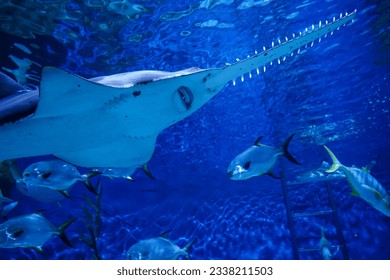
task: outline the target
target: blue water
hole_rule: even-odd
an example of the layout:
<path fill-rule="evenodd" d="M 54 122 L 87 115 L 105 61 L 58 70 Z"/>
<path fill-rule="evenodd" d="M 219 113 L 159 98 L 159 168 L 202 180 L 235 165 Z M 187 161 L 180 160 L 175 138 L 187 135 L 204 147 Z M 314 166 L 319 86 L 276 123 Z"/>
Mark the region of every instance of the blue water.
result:
<path fill-rule="evenodd" d="M 296 133 L 288 149 L 303 164 L 300 168 L 283 158 L 275 171 L 284 173 L 287 181 L 293 181 L 299 173 L 321 166 L 322 161 L 330 159 L 321 145 L 329 146 L 345 166 L 364 166 L 373 160 L 378 161 L 370 173 L 390 192 L 390 153 L 388 137 L 390 133 L 389 92 L 390 57 L 389 52 L 389 1 L 373 1 L 301 0 L 288 2 L 280 0 L 160 1 L 118 1 L 100 0 L 78 1 L 24 1 L 8 0 L 0 4 L 1 67 L 3 71 L 31 88 L 38 87 L 42 66 L 54 66 L 68 70 L 86 78 L 123 72 L 150 69 L 176 71 L 195 66 L 202 68 L 219 67 L 250 55 L 275 41 L 346 12 L 358 11 L 355 22 L 337 31 L 297 56 L 287 58 L 285 62 L 267 68 L 265 73 L 224 88 L 217 96 L 188 118 L 163 131 L 158 138 L 155 152 L 148 166 L 157 180 L 151 180 L 139 169 L 133 176 L 136 182 L 102 177 L 101 213 L 95 217 L 102 222 L 99 228 L 95 222 L 96 249 L 101 259 L 124 259 L 128 247 L 140 240 L 156 236 L 168 230 L 170 239 L 182 247 L 195 237 L 190 253 L 191 259 L 322 259 L 318 249 L 322 226 L 330 243 L 336 247 L 341 242 L 335 226 L 338 220 L 346 246 L 335 255 L 334 259 L 390 259 L 390 218 L 383 215 L 360 198 L 350 195 L 351 189 L 345 179 L 328 182 L 338 214 L 297 217 L 289 224 L 286 204 L 281 181 L 267 176 L 257 177 L 244 181 L 229 181 L 226 171 L 230 161 L 263 134 L 263 143 L 278 147 L 289 134 Z M 11 217 L 40 210 L 56 226 L 73 216 L 79 218 L 66 232 L 74 248 L 69 248 L 54 236 L 43 247 L 44 255 L 28 248 L 0 249 L 0 259 L 94 259 L 94 251 L 83 242 L 81 236 L 90 238 L 84 208 L 95 213 L 85 200 L 96 198 L 78 183 L 71 192 L 72 199 L 62 200 L 61 205 L 41 203 L 23 196 L 14 189 L 4 189 L 3 193 L 20 203 L 11 213 Z M 291 213 L 309 213 L 331 210 L 326 182 L 287 186 Z M 38 159 L 18 160 L 21 170 Z M 294 244 L 302 250 L 294 254 Z"/>

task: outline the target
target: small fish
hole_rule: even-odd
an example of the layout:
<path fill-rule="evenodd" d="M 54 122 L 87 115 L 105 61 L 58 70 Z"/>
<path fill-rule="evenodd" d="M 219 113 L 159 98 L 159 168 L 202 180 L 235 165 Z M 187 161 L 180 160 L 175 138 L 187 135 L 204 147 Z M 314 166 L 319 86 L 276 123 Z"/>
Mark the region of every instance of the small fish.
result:
<path fill-rule="evenodd" d="M 288 146 L 290 142 L 294 135 L 294 133 L 288 137 L 280 148 L 276 148 L 274 147 L 261 144 L 260 141 L 263 137 L 262 136 L 257 139 L 253 145 L 235 157 L 230 164 L 227 171 L 229 177 L 233 180 L 245 180 L 255 176 L 260 176 L 265 174 L 277 178 L 277 177 L 272 171 L 278 160 L 282 155 L 292 162 L 300 166 L 300 164 L 288 151 Z"/>
<path fill-rule="evenodd" d="M 24 170 L 23 175 L 23 181 L 26 185 L 26 189 L 39 187 L 42 188 L 48 188 L 53 190 L 62 192 L 67 190 L 77 182 L 82 182 L 91 192 L 95 193 L 94 187 L 92 185 L 89 180 L 92 177 L 100 173 L 98 172 L 92 172 L 88 174 L 81 175 L 77 169 L 74 166 L 60 160 L 49 160 L 47 161 L 42 161 L 34 163 L 29 166 Z"/>
<path fill-rule="evenodd" d="M 291 185 L 295 184 L 308 183 L 312 182 L 329 181 L 334 180 L 345 179 L 345 177 L 344 173 L 340 170 L 338 170 L 333 173 L 329 173 L 325 172 L 332 166 L 328 163 L 329 162 L 323 161 L 321 167 L 308 171 L 300 175 L 296 176 L 296 180 L 294 181 L 290 181 L 287 183 Z M 372 168 L 376 163 L 375 159 L 362 168 L 370 172 Z"/>
<path fill-rule="evenodd" d="M 136 168 L 99 168 L 93 170 L 102 173 L 99 175 L 107 177 L 111 179 L 118 178 L 123 178 L 130 181 L 134 181 L 134 179 L 130 176 L 134 173 L 135 169 Z"/>
<path fill-rule="evenodd" d="M 72 247 L 72 245 L 64 232 L 75 220 L 75 218 L 71 218 L 58 228 L 51 224 L 43 215 L 36 213 L 13 217 L 0 225 L 0 248 L 32 248 L 42 253 L 42 246 L 52 237 L 56 235 L 60 237 L 65 244 Z"/>
<path fill-rule="evenodd" d="M 352 190 L 351 194 L 360 197 L 370 204 L 373 207 L 385 215 L 390 217 L 390 196 L 380 183 L 365 169 L 362 169 L 354 167 L 347 167 L 341 164 L 334 154 L 328 147 L 324 146 L 331 158 L 333 162 L 332 166 L 326 171 L 330 173 L 337 171 L 335 170 L 341 169 L 345 175 Z"/>
<path fill-rule="evenodd" d="M 133 167 L 129 168 L 101 168 L 93 169 L 94 172 L 98 172 L 102 176 L 108 177 L 111 179 L 118 178 L 122 178 L 130 181 L 134 181 L 134 180 L 131 176 L 135 171 L 138 167 Z M 148 177 L 154 180 L 155 178 L 148 168 L 147 164 L 142 165 L 142 169 Z"/>
<path fill-rule="evenodd" d="M 326 239 L 325 234 L 324 228 L 322 226 L 321 231 L 321 237 L 319 246 L 320 248 L 320 252 L 324 260 L 330 260 L 336 255 L 339 250 L 339 245 L 336 250 L 333 254 L 332 254 L 330 250 L 331 247 L 329 241 Z"/>
<path fill-rule="evenodd" d="M 188 252 L 190 248 L 194 242 L 192 239 L 185 247 L 181 248 L 168 239 L 166 236 L 169 231 L 157 237 L 152 238 L 148 239 L 142 240 L 135 244 L 130 247 L 126 254 L 126 259 L 137 260 L 176 260 L 180 257 L 184 257 L 186 259 L 190 259 Z"/>
<path fill-rule="evenodd" d="M 72 186 L 66 189 L 59 191 L 43 186 L 39 185 L 27 184 L 24 177 L 22 175 L 19 168 L 15 162 L 12 162 L 9 166 L 9 172 L 15 182 L 16 189 L 23 195 L 30 197 L 38 201 L 46 203 L 52 203 L 54 202 L 58 204 L 62 200 L 66 197 L 70 198 L 69 197 L 69 193 Z"/>
<path fill-rule="evenodd" d="M 66 198 L 70 198 L 70 193 L 72 186 L 66 189 L 59 191 L 46 187 L 31 185 L 26 185 L 23 180 L 17 180 L 16 187 L 16 188 L 21 194 L 29 197 L 35 200 L 46 203 L 55 203 L 59 205 L 60 205 L 60 201 L 61 201 Z"/>
<path fill-rule="evenodd" d="M 326 172 L 327 168 L 328 170 L 330 166 L 329 162 L 323 161 L 321 167 L 307 171 L 297 176 L 295 181 L 290 181 L 287 183 L 292 184 L 297 184 L 313 182 L 327 181 L 340 179 L 344 179 L 346 177 L 345 176 L 343 172 L 339 170 L 334 173 L 330 174 Z"/>

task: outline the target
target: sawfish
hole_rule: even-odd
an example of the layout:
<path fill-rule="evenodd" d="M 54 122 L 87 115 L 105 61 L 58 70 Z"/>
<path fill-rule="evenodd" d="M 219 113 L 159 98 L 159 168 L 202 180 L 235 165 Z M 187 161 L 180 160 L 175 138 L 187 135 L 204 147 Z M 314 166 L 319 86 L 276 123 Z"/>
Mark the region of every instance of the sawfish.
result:
<path fill-rule="evenodd" d="M 0 161 L 25 157 L 52 155 L 79 167 L 94 168 L 130 168 L 142 166 L 148 162 L 154 153 L 156 139 L 161 131 L 191 115 L 223 89 L 226 84 L 232 81 L 234 86 L 238 80 L 244 80 L 244 74 L 252 78 L 252 73 L 265 71 L 267 66 L 273 62 L 279 62 L 289 56 L 300 53 L 301 49 L 312 45 L 354 19 L 356 15 L 356 9 L 353 13 L 340 14 L 340 18 L 318 24 L 282 41 L 273 42 L 269 49 L 265 48 L 251 56 L 220 68 L 201 69 L 191 68 L 175 72 L 149 70 L 123 73 L 87 79 L 54 67 L 43 67 L 39 90 L 39 100 L 34 113 L 17 121 L 9 122 L 0 126 Z"/>

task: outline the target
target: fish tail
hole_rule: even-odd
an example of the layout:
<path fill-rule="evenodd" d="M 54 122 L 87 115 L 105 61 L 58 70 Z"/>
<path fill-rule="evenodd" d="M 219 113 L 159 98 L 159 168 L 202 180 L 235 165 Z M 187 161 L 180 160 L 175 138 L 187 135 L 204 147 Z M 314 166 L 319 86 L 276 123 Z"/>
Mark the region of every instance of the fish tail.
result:
<path fill-rule="evenodd" d="M 65 233 L 65 230 L 77 219 L 74 217 L 66 221 L 65 223 L 58 227 L 58 231 L 59 231 L 58 235 L 65 244 L 73 248 L 73 246 L 69 240 Z"/>
<path fill-rule="evenodd" d="M 39 98 L 39 92 L 36 90 L 30 90 L 24 87 L 0 71 L 0 125 L 18 120 L 31 114 L 35 111 Z"/>
<path fill-rule="evenodd" d="M 82 175 L 83 179 L 83 183 L 87 188 L 90 192 L 96 195 L 97 195 L 96 189 L 95 188 L 92 184 L 90 180 L 92 178 L 97 175 L 101 174 L 101 172 L 99 171 L 94 170 L 86 174 Z"/>
<path fill-rule="evenodd" d="M 189 260 L 190 260 L 190 256 L 189 256 L 188 252 L 191 248 L 196 239 L 195 238 L 191 240 L 190 240 L 187 245 L 185 245 L 182 249 L 185 253 L 184 257 Z"/>
<path fill-rule="evenodd" d="M 333 153 L 328 147 L 324 145 L 324 147 L 329 154 L 331 158 L 333 163 L 332 163 L 331 167 L 325 172 L 330 173 L 334 172 L 339 169 L 342 165 Z"/>
<path fill-rule="evenodd" d="M 21 85 L 17 82 L 12 79 L 8 76 L 1 72 L 0 73 L 0 83 L 1 87 L 0 98 L 2 98 L 13 95 L 20 92 L 21 91 L 25 91 L 26 89 Z"/>
<path fill-rule="evenodd" d="M 183 247 L 183 250 L 188 251 L 189 251 L 191 247 L 195 241 L 197 239 L 193 238 L 195 239 L 190 240 L 188 244 Z"/>
<path fill-rule="evenodd" d="M 283 154 L 283 156 L 287 158 L 287 159 L 293 163 L 297 164 L 298 165 L 302 165 L 289 153 L 288 148 L 290 142 L 294 136 L 296 134 L 291 134 L 285 141 L 282 146 Z"/>
<path fill-rule="evenodd" d="M 155 178 L 149 169 L 147 165 L 148 164 L 144 164 L 142 167 L 142 168 L 145 173 L 150 179 L 155 180 Z"/>

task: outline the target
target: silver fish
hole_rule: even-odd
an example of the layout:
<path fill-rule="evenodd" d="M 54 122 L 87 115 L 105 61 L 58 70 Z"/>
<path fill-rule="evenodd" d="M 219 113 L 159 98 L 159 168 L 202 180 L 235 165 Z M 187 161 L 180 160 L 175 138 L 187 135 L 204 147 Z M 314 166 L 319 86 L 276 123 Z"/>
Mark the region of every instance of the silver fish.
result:
<path fill-rule="evenodd" d="M 166 232 L 160 236 L 148 239 L 142 240 L 135 244 L 130 247 L 126 254 L 126 259 L 137 260 L 175 260 L 180 257 L 184 257 L 185 259 L 189 259 L 188 251 L 195 240 L 191 240 L 185 247 L 181 248 L 175 244 L 170 240 L 166 236 Z"/>
<path fill-rule="evenodd" d="M 308 171 L 300 175 L 296 176 L 296 180 L 294 181 L 289 181 L 288 184 L 290 185 L 306 183 L 314 182 L 327 181 L 335 180 L 344 179 L 346 178 L 344 174 L 341 170 L 337 170 L 333 173 L 329 173 L 325 172 L 330 168 L 331 165 L 327 162 L 323 160 L 321 167 Z M 376 160 L 374 160 L 362 168 L 368 171 L 366 172 L 371 172 L 372 167 L 376 164 Z"/>
<path fill-rule="evenodd" d="M 272 171 L 278 160 L 281 156 L 285 156 L 289 160 L 294 163 L 300 165 L 300 163 L 289 153 L 287 149 L 290 142 L 294 135 L 295 134 L 291 134 L 285 141 L 281 148 L 277 148 L 259 143 L 262 137 L 258 138 L 253 145 L 235 157 L 230 164 L 227 171 L 229 177 L 233 180 L 245 180 L 255 176 L 260 176 L 265 174 L 269 175 L 273 177 L 277 177 Z"/>
<path fill-rule="evenodd" d="M 37 213 L 33 213 L 12 218 L 1 224 L 0 225 L 0 248 L 33 248 L 42 253 L 42 247 L 48 240 L 54 236 L 59 236 L 66 245 L 73 247 L 64 232 L 74 221 L 75 217 L 70 219 L 58 228 L 51 223 L 42 215 Z"/>
<path fill-rule="evenodd" d="M 333 163 L 331 167 L 326 171 L 330 173 L 337 171 L 335 170 L 341 169 L 345 175 L 352 190 L 351 194 L 360 197 L 370 204 L 373 207 L 385 215 L 390 217 L 390 196 L 381 184 L 365 169 L 361 169 L 354 167 L 347 167 L 341 164 L 334 154 L 328 147 L 324 146 L 331 158 Z"/>
<path fill-rule="evenodd" d="M 98 172 L 94 172 L 82 175 L 79 172 L 74 166 L 60 160 L 50 160 L 46 161 L 40 161 L 32 164 L 24 170 L 22 181 L 25 185 L 25 191 L 36 192 L 36 188 L 46 188 L 61 192 L 69 191 L 72 186 L 78 182 L 82 182 L 90 191 L 94 192 L 94 188 L 88 179 L 100 173 Z"/>
<path fill-rule="evenodd" d="M 111 179 L 118 178 L 122 178 L 130 181 L 134 181 L 134 179 L 130 176 L 135 172 L 136 168 L 134 167 L 130 168 L 99 168 L 93 169 L 94 172 L 98 172 L 102 176 L 103 176 L 107 177 Z M 148 177 L 154 180 L 155 179 L 148 167 L 145 163 L 142 167 L 142 169 Z"/>

